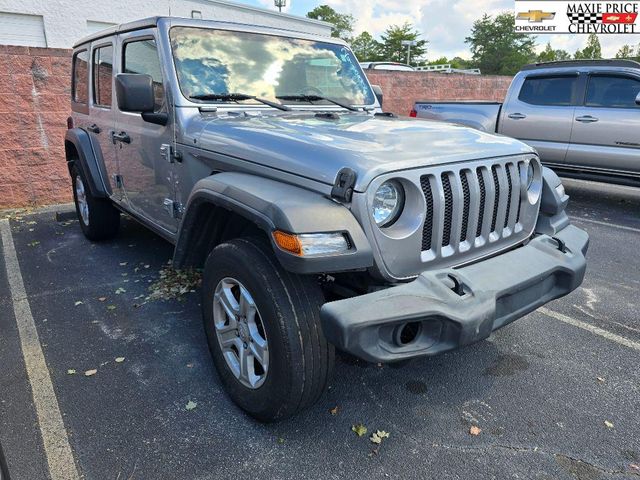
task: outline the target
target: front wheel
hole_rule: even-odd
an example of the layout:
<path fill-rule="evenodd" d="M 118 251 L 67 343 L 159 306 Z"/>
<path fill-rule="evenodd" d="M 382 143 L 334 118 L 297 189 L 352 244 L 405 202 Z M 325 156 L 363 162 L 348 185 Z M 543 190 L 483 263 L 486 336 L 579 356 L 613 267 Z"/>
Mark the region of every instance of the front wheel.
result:
<path fill-rule="evenodd" d="M 203 317 L 208 342 L 218 374 L 226 390 L 236 404 L 255 418 L 268 422 L 284 419 L 315 403 L 325 390 L 332 374 L 334 359 L 334 348 L 326 340 L 320 328 L 319 311 L 323 301 L 321 290 L 314 278 L 290 274 L 281 267 L 266 242 L 252 238 L 233 240 L 218 246 L 211 253 L 206 262 L 203 279 Z"/>
<path fill-rule="evenodd" d="M 98 241 L 112 238 L 117 234 L 120 224 L 120 213 L 113 205 L 109 199 L 96 198 L 91 194 L 86 180 L 75 164 L 71 169 L 72 184 L 74 199 L 78 220 L 85 237 L 93 241 Z"/>

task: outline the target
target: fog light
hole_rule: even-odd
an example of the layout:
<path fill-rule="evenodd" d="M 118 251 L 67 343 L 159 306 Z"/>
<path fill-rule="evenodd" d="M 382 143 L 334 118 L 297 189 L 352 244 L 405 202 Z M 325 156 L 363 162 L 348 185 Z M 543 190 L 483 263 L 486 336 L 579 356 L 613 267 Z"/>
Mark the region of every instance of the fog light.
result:
<path fill-rule="evenodd" d="M 273 237 L 276 244 L 283 250 L 294 255 L 307 257 L 335 255 L 347 252 L 350 249 L 349 244 L 344 234 L 338 232 L 332 233 L 302 234 L 291 234 L 279 231 L 273 231 Z"/>

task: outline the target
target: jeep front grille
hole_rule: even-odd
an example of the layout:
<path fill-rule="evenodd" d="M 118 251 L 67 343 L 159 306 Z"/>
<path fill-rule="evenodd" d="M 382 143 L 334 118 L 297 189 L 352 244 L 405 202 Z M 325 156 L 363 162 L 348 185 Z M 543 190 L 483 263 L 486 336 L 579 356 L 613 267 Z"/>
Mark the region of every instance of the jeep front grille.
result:
<path fill-rule="evenodd" d="M 520 221 L 523 205 L 533 208 L 535 207 L 521 201 L 526 192 L 526 186 L 522 184 L 521 179 L 526 172 L 526 163 L 522 160 L 509 160 L 490 164 L 484 164 L 473 168 L 447 169 L 437 174 L 426 173 L 420 177 L 420 184 L 425 197 L 427 212 L 422 231 L 422 252 L 432 252 L 431 259 L 445 257 L 473 250 L 486 244 L 508 238 L 523 230 Z M 443 200 L 442 207 L 434 209 L 434 203 Z"/>

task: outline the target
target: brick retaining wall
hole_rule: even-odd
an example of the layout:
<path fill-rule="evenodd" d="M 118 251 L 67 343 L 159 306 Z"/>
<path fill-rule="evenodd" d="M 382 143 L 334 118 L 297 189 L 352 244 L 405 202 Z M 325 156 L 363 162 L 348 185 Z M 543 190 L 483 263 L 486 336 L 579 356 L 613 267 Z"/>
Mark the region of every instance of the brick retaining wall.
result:
<path fill-rule="evenodd" d="M 71 201 L 70 182 L 66 168 L 63 142 L 66 126 L 66 120 L 70 112 L 70 50 L 7 46 L 0 46 L 0 208 L 32 206 Z M 502 100 L 511 81 L 511 77 L 501 77 L 433 74 L 408 72 L 371 72 L 370 81 L 383 87 L 385 95 L 385 110 L 407 116 L 416 99 L 443 100 Z"/>

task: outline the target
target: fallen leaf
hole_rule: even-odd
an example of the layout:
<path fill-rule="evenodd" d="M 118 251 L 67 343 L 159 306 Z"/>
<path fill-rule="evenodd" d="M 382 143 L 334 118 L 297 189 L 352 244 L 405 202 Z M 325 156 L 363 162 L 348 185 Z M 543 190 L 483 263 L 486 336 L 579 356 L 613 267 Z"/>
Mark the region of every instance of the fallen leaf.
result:
<path fill-rule="evenodd" d="M 85 371 L 85 376 L 87 376 L 87 377 L 95 375 L 97 373 L 97 369 L 93 369 Z"/>
<path fill-rule="evenodd" d="M 605 379 L 601 377 L 597 377 L 597 381 L 601 383 L 605 383 Z"/>
<path fill-rule="evenodd" d="M 120 262 L 119 265 L 121 266 L 125 266 L 129 263 L 127 262 Z"/>
<path fill-rule="evenodd" d="M 185 366 L 187 366 L 187 368 L 193 368 L 194 366 L 194 364 L 193 363 L 189 363 Z"/>
<path fill-rule="evenodd" d="M 605 419 L 604 424 L 607 428 L 613 429 L 614 428 L 614 424 L 611 422 L 607 420 L 606 421 Z"/>
<path fill-rule="evenodd" d="M 285 441 L 284 438 L 280 437 L 277 440 L 278 444 L 284 444 Z"/>
<path fill-rule="evenodd" d="M 68 375 L 72 375 L 76 374 L 76 370 L 74 369 L 68 369 L 67 372 Z"/>
<path fill-rule="evenodd" d="M 362 424 L 352 425 L 352 431 L 354 432 L 360 437 L 364 436 L 367 432 L 367 428 Z"/>
<path fill-rule="evenodd" d="M 118 295 L 123 294 L 121 293 L 126 293 L 126 290 L 124 288 L 120 287 L 117 290 L 116 288 L 115 294 Z"/>
<path fill-rule="evenodd" d="M 336 415 L 337 415 L 339 411 L 339 407 L 337 405 L 329 410 L 330 414 L 335 416 Z"/>
<path fill-rule="evenodd" d="M 117 357 L 116 359 L 115 357 L 115 362 L 117 363 L 121 363 L 124 362 L 125 358 L 126 357 Z"/>
<path fill-rule="evenodd" d="M 77 301 L 74 303 L 74 307 L 75 306 L 83 305 L 83 302 L 81 301 Z"/>
<path fill-rule="evenodd" d="M 185 409 L 188 411 L 194 410 L 197 406 L 197 403 L 192 401 L 190 401 L 186 404 Z"/>
<path fill-rule="evenodd" d="M 105 308 L 107 308 L 107 310 L 112 311 L 116 309 L 116 306 L 114 305 L 109 305 Z"/>
<path fill-rule="evenodd" d="M 378 430 L 370 437 L 370 441 L 376 445 L 380 445 L 385 438 L 389 438 L 390 434 L 387 432 Z"/>
<path fill-rule="evenodd" d="M 99 296 L 98 301 L 102 302 L 106 301 L 107 297 L 100 297 Z"/>
<path fill-rule="evenodd" d="M 473 427 L 472 425 L 469 431 L 470 435 L 474 436 L 478 436 L 481 432 L 482 430 L 478 427 L 474 425 Z"/>
<path fill-rule="evenodd" d="M 27 244 L 27 245 L 31 247 L 34 247 L 40 244 L 40 242 L 38 241 L 33 241 Z"/>
<path fill-rule="evenodd" d="M 631 464 L 630 463 L 629 468 L 633 470 L 640 471 L 640 465 L 636 464 Z"/>

